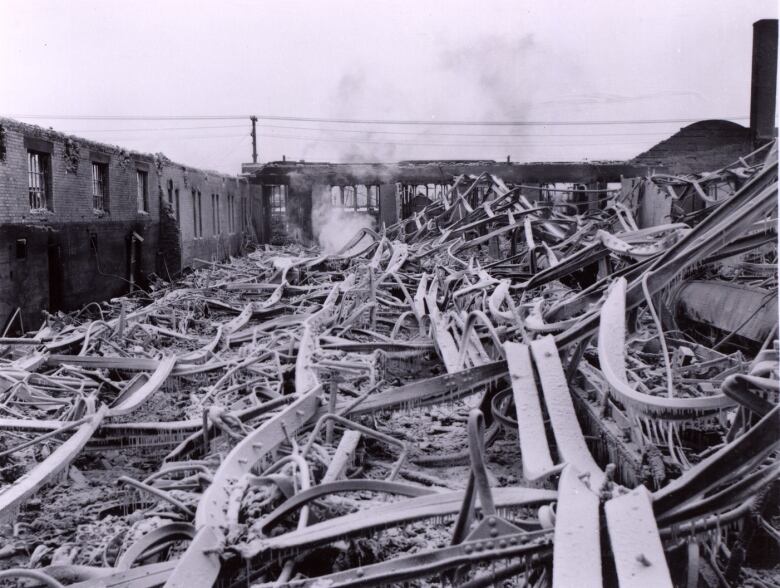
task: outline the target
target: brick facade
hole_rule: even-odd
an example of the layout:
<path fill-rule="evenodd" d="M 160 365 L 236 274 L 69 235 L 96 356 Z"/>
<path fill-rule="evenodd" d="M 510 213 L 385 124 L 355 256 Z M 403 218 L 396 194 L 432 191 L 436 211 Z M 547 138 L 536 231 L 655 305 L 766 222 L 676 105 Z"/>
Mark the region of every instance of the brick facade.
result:
<path fill-rule="evenodd" d="M 197 265 L 196 259 L 225 259 L 229 256 L 238 254 L 246 231 L 250 231 L 250 223 L 246 222 L 244 213 L 248 196 L 248 182 L 236 177 L 198 169 L 169 162 L 161 167 L 162 200 L 170 200 L 172 211 L 177 220 L 180 233 L 181 255 L 181 268 Z M 200 193 L 200 234 L 196 234 L 193 192 L 196 199 Z M 215 217 L 212 201 L 212 195 L 219 195 L 219 214 Z M 229 203 L 230 197 L 233 197 L 233 207 Z M 218 216 L 218 225 L 214 225 Z"/>
<path fill-rule="evenodd" d="M 1 118 L 0 123 L 4 129 L 5 157 L 0 162 L 0 223 L 32 223 L 36 224 L 82 222 L 96 223 L 125 222 L 150 222 L 159 215 L 158 201 L 150 193 L 148 213 L 138 213 L 136 201 L 136 170 L 141 169 L 149 172 L 149 191 L 157 182 L 153 156 L 127 151 L 111 146 L 68 137 L 59 133 Z M 26 143 L 31 138 L 50 146 L 50 179 L 51 210 L 47 212 L 31 212 L 28 196 L 28 168 Z M 98 214 L 93 210 L 91 161 L 108 161 L 108 209 L 105 214 Z M 70 154 L 66 152 L 66 142 L 71 145 Z"/>
<path fill-rule="evenodd" d="M 0 117 L 0 330 L 16 309 L 22 307 L 26 330 L 37 328 L 41 321 L 41 311 L 72 310 L 86 303 L 126 294 L 131 283 L 145 288 L 149 274 L 156 273 L 165 279 L 194 264 L 194 258 L 219 259 L 238 254 L 250 225 L 244 217 L 249 186 L 244 179 L 172 163 L 163 154 L 145 154 L 66 135 L 47 129 Z M 47 206 L 39 210 L 31 210 L 28 151 L 38 152 L 46 170 Z M 194 236 L 191 189 L 201 191 L 203 235 Z M 93 195 L 93 163 L 98 164 L 104 187 L 104 210 L 95 210 Z M 219 194 L 220 231 L 214 231 L 211 194 Z M 145 210 L 139 210 L 139 172 L 146 175 Z M 229 221 L 229 194 L 233 196 L 233 222 Z M 179 190 L 179 209 L 175 202 L 175 188 Z M 173 205 L 168 205 L 169 186 L 173 197 Z"/>

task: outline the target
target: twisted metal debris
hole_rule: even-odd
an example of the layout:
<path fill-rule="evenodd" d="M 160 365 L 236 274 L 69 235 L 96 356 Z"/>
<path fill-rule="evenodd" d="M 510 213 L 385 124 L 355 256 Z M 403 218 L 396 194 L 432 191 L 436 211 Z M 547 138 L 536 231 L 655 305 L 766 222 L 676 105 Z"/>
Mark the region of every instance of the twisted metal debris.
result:
<path fill-rule="evenodd" d="M 775 146 L 717 172 L 687 178 L 652 177 L 610 194 L 601 207 L 585 209 L 564 199 L 530 202 L 527 189 L 488 175 L 458 178 L 445 198 L 380 233 L 362 229 L 338 254 L 326 256 L 300 247 L 267 248 L 225 265 L 213 263 L 172 286 L 55 316 L 26 337 L 0 339 L 0 462 L 1 578 L 55 586 L 364 586 L 375 585 L 692 586 L 757 581 L 762 572 L 755 544 L 776 542 L 779 409 L 777 324 L 752 346 L 743 332 L 683 331 L 671 310 L 677 288 L 701 277 L 733 280 L 777 294 L 777 160 Z M 660 187 L 674 195 L 670 223 L 640 228 L 636 223 L 637 193 Z"/>

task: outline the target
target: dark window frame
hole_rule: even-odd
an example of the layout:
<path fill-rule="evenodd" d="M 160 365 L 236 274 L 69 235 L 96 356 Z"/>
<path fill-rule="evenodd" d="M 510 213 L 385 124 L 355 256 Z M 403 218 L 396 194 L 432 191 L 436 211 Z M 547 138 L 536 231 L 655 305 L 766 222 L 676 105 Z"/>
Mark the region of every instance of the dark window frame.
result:
<path fill-rule="evenodd" d="M 341 209 L 347 212 L 354 212 L 365 213 L 375 215 L 379 215 L 380 186 L 377 184 L 358 184 L 354 185 L 330 185 L 330 202 L 332 207 Z"/>
<path fill-rule="evenodd" d="M 220 194 L 216 193 L 212 193 L 212 229 L 213 235 L 221 235 L 221 225 L 220 202 Z"/>
<path fill-rule="evenodd" d="M 231 193 L 227 193 L 227 205 L 228 209 L 227 213 L 228 219 L 228 230 L 229 234 L 235 234 L 235 195 Z"/>
<path fill-rule="evenodd" d="M 137 193 L 137 209 L 139 213 L 149 213 L 149 201 L 148 178 L 148 171 L 140 169 L 136 169 Z"/>
<path fill-rule="evenodd" d="M 106 213 L 109 209 L 109 186 L 108 167 L 107 163 L 96 161 L 91 161 L 92 177 L 92 193 L 93 209 Z"/>
<path fill-rule="evenodd" d="M 367 207 L 369 211 L 379 211 L 380 190 L 379 185 L 373 184 L 368 186 L 368 202 Z"/>
<path fill-rule="evenodd" d="M 27 149 L 28 183 L 28 194 L 30 209 L 32 211 L 53 211 L 53 206 L 51 184 L 51 157 L 50 153 L 33 149 Z"/>
<path fill-rule="evenodd" d="M 202 238 L 203 234 L 202 208 L 202 194 L 199 189 L 197 192 L 197 198 L 198 220 L 198 236 Z"/>
<path fill-rule="evenodd" d="M 193 188 L 191 191 L 191 198 L 193 214 L 193 230 L 194 238 L 198 237 L 197 225 L 198 225 L 197 200 L 197 191 Z"/>
<path fill-rule="evenodd" d="M 193 226 L 194 238 L 202 238 L 203 233 L 202 228 L 202 203 L 201 192 L 193 188 L 191 191 L 192 195 L 193 215 Z"/>
<path fill-rule="evenodd" d="M 288 230 L 287 205 L 288 199 L 288 186 L 283 184 L 270 186 L 270 199 L 269 197 L 270 219 L 273 232 L 287 234 Z"/>
<path fill-rule="evenodd" d="M 343 208 L 344 204 L 343 195 L 343 187 L 338 185 L 332 185 L 330 189 L 331 199 L 331 207 Z"/>

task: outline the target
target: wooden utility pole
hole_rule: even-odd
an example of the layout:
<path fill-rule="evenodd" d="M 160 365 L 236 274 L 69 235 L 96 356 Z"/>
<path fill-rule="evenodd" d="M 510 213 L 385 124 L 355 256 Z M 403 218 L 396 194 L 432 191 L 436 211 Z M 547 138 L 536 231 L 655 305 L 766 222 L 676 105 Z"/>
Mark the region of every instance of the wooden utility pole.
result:
<path fill-rule="evenodd" d="M 250 118 L 252 125 L 251 138 L 252 136 L 252 159 L 253 163 L 257 163 L 257 147 L 256 128 L 257 116 L 251 116 Z"/>

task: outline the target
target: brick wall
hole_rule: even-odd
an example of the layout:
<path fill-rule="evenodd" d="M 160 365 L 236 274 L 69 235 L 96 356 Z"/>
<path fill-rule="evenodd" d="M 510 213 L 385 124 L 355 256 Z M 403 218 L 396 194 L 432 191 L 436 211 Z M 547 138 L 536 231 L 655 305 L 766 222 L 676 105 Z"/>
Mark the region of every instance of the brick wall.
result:
<path fill-rule="evenodd" d="M 4 130 L 5 156 L 0 162 L 0 223 L 19 223 L 44 225 L 48 223 L 81 222 L 108 223 L 118 221 L 155 222 L 159 215 L 159 205 L 154 188 L 158 183 L 154 156 L 125 150 L 121 148 L 70 137 L 57 132 L 0 118 L 0 123 Z M 32 140 L 50 146 L 50 210 L 45 212 L 31 212 L 28 194 L 28 167 L 26 142 Z M 98 213 L 93 209 L 91 161 L 99 161 L 108 167 L 108 203 L 105 213 Z M 136 172 L 139 168 L 148 173 L 149 207 L 148 213 L 138 212 Z"/>
<path fill-rule="evenodd" d="M 246 222 L 245 215 L 247 210 L 248 184 L 244 179 L 168 162 L 161 170 L 162 199 L 171 201 L 173 213 L 177 220 L 181 247 L 181 268 L 196 266 L 194 259 L 223 260 L 232 255 L 239 255 L 245 232 L 250 232 L 251 223 Z M 200 194 L 200 216 L 201 235 L 196 234 L 193 190 L 196 198 Z M 212 195 L 217 195 L 219 213 L 215 214 Z M 228 200 L 232 195 L 233 201 L 232 211 Z"/>
<path fill-rule="evenodd" d="M 170 279 L 181 271 L 181 264 L 182 260 L 181 251 L 181 234 L 177 220 L 175 208 L 166 199 L 162 199 L 160 210 L 160 224 L 158 245 L 159 247 L 158 266 L 160 275 L 165 279 Z"/>
<path fill-rule="evenodd" d="M 193 263 L 193 258 L 220 259 L 239 254 L 245 233 L 252 225 L 241 217 L 248 211 L 248 186 L 243 179 L 175 164 L 162 155 L 143 154 L 0 117 L 0 330 L 16 308 L 22 308 L 26 329 L 35 328 L 41 323 L 41 311 L 72 310 L 90 302 L 126 294 L 132 282 L 144 288 L 151 272 L 167 279 Z M 48 155 L 48 207 L 44 210 L 30 210 L 27 149 L 43 152 Z M 106 201 L 103 211 L 94 209 L 92 161 L 105 166 Z M 194 235 L 191 189 L 201 191 L 203 235 Z M 139 211 L 137 171 L 147 173 L 146 211 Z M 219 194 L 219 230 L 214 230 L 211 194 Z M 229 220 L 228 193 L 234 195 L 233 222 Z M 170 185 L 174 203 L 163 212 Z M 178 206 L 174 189 L 179 188 Z"/>

